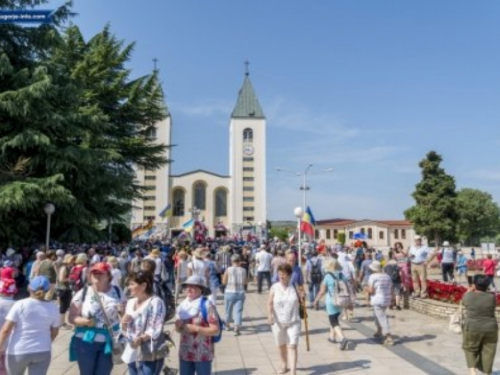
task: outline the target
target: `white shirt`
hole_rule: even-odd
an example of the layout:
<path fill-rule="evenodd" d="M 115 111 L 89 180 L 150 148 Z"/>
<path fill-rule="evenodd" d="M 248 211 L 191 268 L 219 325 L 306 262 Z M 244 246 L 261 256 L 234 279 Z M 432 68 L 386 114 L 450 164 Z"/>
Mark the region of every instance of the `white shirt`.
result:
<path fill-rule="evenodd" d="M 178 266 L 178 267 L 179 278 L 182 280 L 186 279 L 188 276 L 188 261 L 186 260 L 180 260 Z"/>
<path fill-rule="evenodd" d="M 261 250 L 257 253 L 255 258 L 258 264 L 257 268 L 257 272 L 270 272 L 271 270 L 271 264 L 273 256 L 265 250 Z"/>
<path fill-rule="evenodd" d="M 271 288 L 271 293 L 274 293 L 273 300 L 273 311 L 276 322 L 280 324 L 291 324 L 300 321 L 299 310 L 299 305 L 297 293 L 294 287 L 291 283 L 285 288 L 280 282 L 276 282 Z"/>
<path fill-rule="evenodd" d="M 371 297 L 371 304 L 374 306 L 388 306 L 391 304 L 392 296 L 392 282 L 390 276 L 384 273 L 375 273 L 369 276 L 368 285 L 374 287 L 374 293 Z"/>
<path fill-rule="evenodd" d="M 206 270 L 208 266 L 206 262 L 202 260 L 194 258 L 193 259 L 188 265 L 188 268 L 193 271 L 192 275 L 197 275 L 203 278 L 204 280 L 206 277 Z"/>
<path fill-rule="evenodd" d="M 101 261 L 100 258 L 101 257 L 97 254 L 94 254 L 91 259 L 90 262 L 91 265 L 98 263 Z"/>
<path fill-rule="evenodd" d="M 442 258 L 442 263 L 448 263 L 446 264 L 453 263 L 454 263 L 454 252 L 453 248 L 447 247 L 446 247 L 441 250 Z"/>
<path fill-rule="evenodd" d="M 13 298 L 4 297 L 0 297 L 0 327 L 1 325 L 2 327 L 5 322 L 6 317 L 8 313 L 14 304 L 15 302 Z M 5 351 L 7 344 L 6 342 L 4 348 L 0 348 L 0 351 Z"/>
<path fill-rule="evenodd" d="M 12 307 L 7 315 L 6 319 L 16 324 L 9 338 L 6 354 L 11 355 L 17 355 L 46 352 L 51 352 L 52 343 L 51 342 L 51 328 L 56 328 L 60 326 L 60 318 L 58 306 L 51 302 L 41 301 L 31 298 L 27 298 L 16 302 Z"/>
<path fill-rule="evenodd" d="M 84 288 L 77 292 L 71 301 L 76 307 L 81 308 L 81 312 L 80 316 L 87 318 L 93 318 L 97 328 L 103 328 L 106 324 L 106 319 L 98 301 L 95 295 L 92 287 L 88 287 L 84 301 L 82 301 Z M 111 325 L 114 327 L 120 323 L 119 310 L 126 301 L 126 297 L 124 292 L 118 287 L 112 286 L 107 293 L 98 293 L 103 305 Z M 95 342 L 105 342 L 105 337 L 98 333 L 95 338 Z M 77 334 L 76 337 L 83 337 L 83 334 Z M 117 289 L 120 291 L 118 296 Z"/>
<path fill-rule="evenodd" d="M 112 285 L 114 285 L 120 287 L 121 285 L 122 277 L 122 273 L 120 269 L 114 268 L 113 268 L 111 272 L 112 278 Z"/>
<path fill-rule="evenodd" d="M 414 246 L 410 248 L 410 255 L 414 256 L 411 260 L 412 263 L 420 264 L 426 261 L 429 254 L 430 254 L 430 250 L 427 246 L 423 246 L 417 247 Z"/>

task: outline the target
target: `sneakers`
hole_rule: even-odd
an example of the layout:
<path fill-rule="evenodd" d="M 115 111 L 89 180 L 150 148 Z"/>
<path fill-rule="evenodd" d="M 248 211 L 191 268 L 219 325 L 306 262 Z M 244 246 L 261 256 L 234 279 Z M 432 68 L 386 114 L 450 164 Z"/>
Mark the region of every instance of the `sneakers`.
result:
<path fill-rule="evenodd" d="M 383 336 L 381 332 L 376 332 L 373 336 L 374 339 L 381 339 Z"/>
<path fill-rule="evenodd" d="M 340 350 L 346 350 L 347 346 L 348 347 L 349 342 L 345 337 L 340 343 Z"/>
<path fill-rule="evenodd" d="M 394 342 L 391 336 L 388 335 L 383 342 L 384 345 L 389 346 L 393 346 L 394 344 Z"/>

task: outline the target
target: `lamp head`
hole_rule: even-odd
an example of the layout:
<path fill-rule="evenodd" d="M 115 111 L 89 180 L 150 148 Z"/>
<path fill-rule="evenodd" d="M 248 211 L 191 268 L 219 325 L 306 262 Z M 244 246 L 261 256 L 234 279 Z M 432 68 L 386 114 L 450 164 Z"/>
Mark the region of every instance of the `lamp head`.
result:
<path fill-rule="evenodd" d="M 303 211 L 302 207 L 296 207 L 294 210 L 294 215 L 298 218 L 302 217 L 303 213 Z"/>
<path fill-rule="evenodd" d="M 51 203 L 49 203 L 44 206 L 44 212 L 48 215 L 50 215 L 54 213 L 55 211 L 55 206 Z"/>

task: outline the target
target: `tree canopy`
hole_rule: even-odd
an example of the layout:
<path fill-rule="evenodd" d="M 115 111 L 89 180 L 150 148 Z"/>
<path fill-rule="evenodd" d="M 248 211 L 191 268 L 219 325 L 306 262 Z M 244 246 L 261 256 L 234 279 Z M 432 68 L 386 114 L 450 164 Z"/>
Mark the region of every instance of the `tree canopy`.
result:
<path fill-rule="evenodd" d="M 487 237 L 495 237 L 500 231 L 500 208 L 493 200 L 491 194 L 475 189 L 465 188 L 457 192 L 456 204 L 458 215 L 458 219 L 457 228 L 459 239 L 464 243 L 472 245 L 479 245 L 481 239 Z"/>
<path fill-rule="evenodd" d="M 448 175 L 441 166 L 442 158 L 439 154 L 431 150 L 419 164 L 421 171 L 422 177 L 421 181 L 417 184 L 412 196 L 415 200 L 415 205 L 405 211 L 406 218 L 412 221 L 416 232 L 438 243 L 445 238 L 452 241 L 456 239 L 456 232 L 457 214 L 455 202 L 456 196 L 454 177 Z"/>
<path fill-rule="evenodd" d="M 126 45 L 111 34 L 109 26 L 86 42 L 76 25 L 61 29 L 59 25 L 65 23 L 71 15 L 70 6 L 65 5 L 56 12 L 55 23 L 34 28 L 25 28 L 14 25 L 0 25 L 0 219 L 3 225 L 0 231 L 0 243 L 19 244 L 42 239 L 45 231 L 44 205 L 50 201 L 57 207 L 53 219 L 53 238 L 66 241 L 88 241 L 99 237 L 99 224 L 105 220 L 120 221 L 123 214 L 130 210 L 133 198 L 141 197 L 142 189 L 135 181 L 135 168 L 155 169 L 168 162 L 165 157 L 166 145 L 158 143 L 150 136 L 152 127 L 167 116 L 157 72 L 138 78 L 131 78 L 131 72 L 126 66 L 133 50 L 133 44 Z M 46 3 L 46 1 L 0 1 L 0 6 L 8 8 Z"/>

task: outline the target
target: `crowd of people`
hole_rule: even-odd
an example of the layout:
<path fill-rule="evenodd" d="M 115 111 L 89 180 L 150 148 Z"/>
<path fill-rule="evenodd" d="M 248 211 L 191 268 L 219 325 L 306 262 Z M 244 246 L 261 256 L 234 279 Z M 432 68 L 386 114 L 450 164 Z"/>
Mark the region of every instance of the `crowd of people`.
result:
<path fill-rule="evenodd" d="M 402 310 L 406 298 L 427 298 L 427 267 L 435 259 L 439 260 L 444 282 L 455 282 L 455 270 L 459 276 L 467 276 L 467 258 L 444 242 L 440 249 L 430 250 L 417 235 L 414 246 L 407 249 L 399 242 L 386 254 L 369 247 L 366 242 L 359 241 L 349 246 L 324 246 L 307 243 L 302 250 L 303 258 L 299 263 L 297 246 L 276 239 L 265 243 L 222 241 L 193 245 L 188 242 L 176 243 L 142 243 L 137 245 L 78 247 L 44 251 L 8 250 L 3 254 L 0 277 L 0 374 L 21 375 L 27 370 L 34 375 L 46 374 L 50 364 L 52 343 L 61 329 L 73 330 L 69 349 L 70 361 L 76 361 L 81 375 L 109 375 L 115 363 L 126 362 L 130 374 L 157 375 L 161 373 L 175 337 L 164 329 L 166 321 L 172 320 L 179 337 L 179 375 L 211 375 L 215 346 L 225 330 L 241 335 L 248 283 L 255 282 L 257 294 L 267 293 L 267 315 L 281 363 L 278 373 L 296 374 L 299 339 L 307 309 L 322 309 L 326 312 L 330 326 L 327 342 L 338 346 L 340 350 L 354 349 L 355 345 L 342 330 L 341 321 L 354 321 L 356 308 L 365 307 L 373 310 L 375 329 L 374 339 L 387 346 L 395 345 L 387 313 L 387 309 Z M 462 301 L 467 313 L 462 346 L 472 375 L 477 368 L 490 374 L 498 340 L 494 303 L 487 289 L 492 288 L 496 263 L 485 260 L 485 275 L 477 275 L 470 283 L 471 290 Z M 225 316 L 219 315 L 217 301 L 222 294 Z"/>

